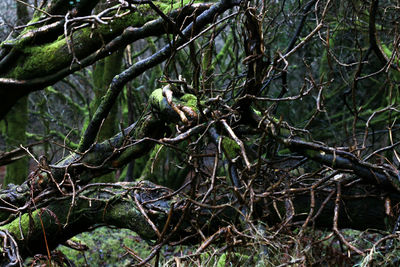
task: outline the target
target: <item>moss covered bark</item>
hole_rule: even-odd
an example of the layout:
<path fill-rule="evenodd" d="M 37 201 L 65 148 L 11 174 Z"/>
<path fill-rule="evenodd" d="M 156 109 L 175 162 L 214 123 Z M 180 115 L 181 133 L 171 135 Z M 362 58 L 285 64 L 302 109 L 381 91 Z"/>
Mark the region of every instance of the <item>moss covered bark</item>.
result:
<path fill-rule="evenodd" d="M 18 101 L 13 108 L 13 110 L 9 113 L 5 119 L 6 121 L 5 135 L 6 137 L 6 146 L 9 151 L 19 146 L 20 144 L 25 145 L 27 140 L 26 139 L 26 128 L 28 121 L 28 99 L 26 95 Z M 6 175 L 4 181 L 4 185 L 11 183 L 18 184 L 22 184 L 28 176 L 28 157 L 23 157 L 15 162 L 7 165 L 7 170 Z M 27 6 L 20 2 L 17 2 L 17 23 L 20 25 L 26 24 L 29 20 L 29 15 L 28 11 Z"/>
<path fill-rule="evenodd" d="M 237 220 L 238 212 L 232 207 L 228 206 L 216 214 L 205 208 L 198 208 L 189 210 L 180 227 L 175 227 L 188 205 L 183 194 L 172 194 L 173 190 L 157 186 L 149 182 L 121 183 L 106 187 L 98 185 L 87 188 L 75 196 L 75 201 L 71 198 L 55 199 L 46 208 L 38 209 L 29 214 L 25 214 L 11 222 L 0 227 L 0 231 L 7 230 L 17 242 L 20 252 L 23 257 L 37 253 L 46 254 L 46 241 L 49 249 L 53 249 L 58 244 L 81 232 L 87 231 L 93 225 L 109 225 L 133 230 L 146 240 L 157 240 L 158 236 L 163 228 L 167 226 L 165 238 L 171 233 L 170 241 L 177 240 L 196 233 L 196 229 L 189 226 L 194 219 L 199 227 L 203 226 L 202 231 L 207 235 L 216 231 L 222 227 Z M 389 216 L 385 215 L 384 199 L 374 196 L 363 195 L 358 198 L 345 197 L 364 193 L 363 189 L 347 188 L 343 193 L 343 204 L 340 211 L 340 227 L 355 227 L 361 229 L 372 227 L 378 229 L 386 229 L 385 219 Z M 316 211 L 323 205 L 326 205 L 321 214 L 314 222 L 315 226 L 332 227 L 335 200 L 331 198 L 327 203 L 323 204 L 328 193 L 316 194 Z M 310 208 L 310 195 L 293 196 L 295 215 L 293 222 L 303 223 Z M 276 207 L 270 210 L 270 214 L 262 220 L 268 223 L 275 223 L 281 220 L 277 212 L 285 213 L 285 200 L 276 200 Z M 396 206 L 399 202 L 399 194 L 388 194 Z M 171 219 L 166 226 L 166 222 L 170 212 L 173 212 Z M 230 202 L 230 199 L 220 199 L 220 202 Z M 261 207 L 255 206 L 255 209 L 265 209 L 265 206 Z M 148 218 L 144 216 L 143 212 L 147 212 Z M 149 224 L 149 218 L 153 224 Z M 174 233 L 172 229 L 177 229 Z M 45 242 L 44 232 L 46 236 Z"/>
<path fill-rule="evenodd" d="M 5 131 L 6 141 L 7 150 L 11 150 L 16 148 L 20 146 L 20 144 L 25 145 L 26 143 L 26 126 L 28 121 L 27 102 L 27 95 L 26 97 L 21 98 L 8 114 L 5 119 L 6 123 Z M 4 186 L 10 183 L 18 184 L 22 184 L 28 176 L 28 158 L 24 157 L 8 165 L 7 166 L 7 171 L 4 182 Z"/>
<path fill-rule="evenodd" d="M 72 205 L 71 199 L 55 201 L 45 208 L 35 210 L 30 214 L 25 214 L 6 225 L 0 227 L 0 231 L 7 230 L 16 240 L 20 249 L 20 253 L 23 257 L 37 253 L 45 253 L 47 245 L 51 250 L 61 242 L 66 240 L 79 233 L 89 230 L 90 226 L 102 224 L 125 228 L 133 230 L 146 239 L 155 239 L 157 236 L 140 211 L 134 199 L 136 198 L 140 203 L 145 199 L 158 197 L 165 193 L 161 191 L 146 192 L 146 188 L 154 188 L 154 185 L 142 183 L 143 184 L 117 184 L 108 188 L 94 187 L 81 192 Z M 153 221 L 160 227 L 162 227 L 161 223 L 165 222 L 169 208 L 169 202 L 164 200 L 160 206 L 164 210 L 159 210 L 155 216 L 157 220 Z M 143 189 L 135 192 L 131 190 L 136 187 L 137 188 L 143 187 Z M 46 240 L 44 237 L 45 232 Z M 151 206 L 145 208 L 151 208 Z"/>
<path fill-rule="evenodd" d="M 75 58 L 68 47 L 68 41 L 73 47 L 74 53 L 77 59 L 82 59 L 99 49 L 106 43 L 118 36 L 128 27 L 140 27 L 149 21 L 159 17 L 148 5 L 139 5 L 136 12 L 115 19 L 106 24 L 97 25 L 95 29 L 85 28 L 74 32 L 69 38 L 65 38 L 63 26 L 57 32 L 53 33 L 53 39 L 50 43 L 34 44 L 38 41 L 31 34 L 27 33 L 20 36 L 14 40 L 8 40 L 1 45 L 5 46 L 12 47 L 13 51 L 18 53 L 19 56 L 14 65 L 3 77 L 7 77 L 26 80 L 52 74 L 62 68 L 68 67 Z M 165 13 L 181 7 L 190 1 L 180 1 L 164 3 L 160 1 L 154 3 Z M 52 38 L 43 38 L 44 40 Z"/>
<path fill-rule="evenodd" d="M 123 49 L 116 52 L 105 59 L 98 64 L 103 66 L 96 67 L 93 73 L 93 77 L 95 86 L 95 104 L 96 108 L 97 108 L 102 98 L 105 94 L 112 80 L 116 75 L 120 73 L 122 65 L 123 53 Z M 118 103 L 115 103 L 109 114 L 107 118 L 103 124 L 99 134 L 99 140 L 102 141 L 109 138 L 113 136 L 118 128 L 118 121 L 117 117 L 118 109 Z"/>
<path fill-rule="evenodd" d="M 115 76 L 120 73 L 122 65 L 123 56 L 124 52 L 122 48 L 103 60 L 97 63 L 95 68 L 93 72 L 93 80 L 95 87 L 95 94 L 94 105 L 96 109 L 98 107 L 103 96 L 105 95 L 110 83 Z M 116 102 L 111 109 L 99 132 L 98 139 L 99 141 L 103 141 L 113 136 L 116 132 L 118 128 L 118 102 Z M 98 182 L 110 182 L 114 181 L 115 177 L 114 173 L 110 173 L 95 180 Z"/>

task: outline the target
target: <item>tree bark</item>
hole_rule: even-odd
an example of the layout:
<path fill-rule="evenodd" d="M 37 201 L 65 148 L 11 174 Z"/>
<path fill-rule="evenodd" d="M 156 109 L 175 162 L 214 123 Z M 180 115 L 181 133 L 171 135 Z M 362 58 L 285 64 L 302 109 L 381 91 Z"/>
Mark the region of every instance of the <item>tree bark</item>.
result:
<path fill-rule="evenodd" d="M 147 5 L 139 5 L 140 14 L 133 12 L 121 17 L 117 17 L 105 24 L 98 24 L 94 29 L 84 28 L 74 31 L 66 37 L 64 31 L 65 19 L 61 19 L 54 22 L 44 22 L 28 28 L 20 34 L 17 38 L 8 40 L 2 43 L 0 53 L 0 96 L 4 103 L 0 107 L 0 120 L 6 114 L 19 98 L 35 90 L 40 90 L 56 82 L 70 74 L 92 64 L 102 58 L 137 40 L 151 36 L 157 36 L 167 32 L 171 32 L 170 26 L 165 24 L 165 20 L 156 13 Z M 171 6 L 158 3 L 160 10 L 167 12 L 170 19 L 174 20 L 179 25 L 190 22 L 184 19 L 195 11 L 200 13 L 209 8 L 210 4 L 197 4 L 182 8 L 180 2 L 173 6 L 174 10 L 170 11 Z M 83 14 L 90 13 L 89 9 L 98 1 L 81 1 L 80 7 Z M 54 7 L 47 9 L 58 14 L 62 12 L 69 12 L 69 10 L 60 9 L 62 4 L 58 3 L 67 1 L 54 1 Z M 33 18 L 32 23 L 39 20 L 38 16 Z"/>
<path fill-rule="evenodd" d="M 153 184 L 149 182 L 132 182 L 134 183 L 94 184 L 86 186 L 71 195 L 52 199 L 46 206 L 36 210 L 29 214 L 27 213 L 7 224 L 0 227 L 0 232 L 9 232 L 18 245 L 20 255 L 24 257 L 38 253 L 45 254 L 47 249 L 52 250 L 59 244 L 77 234 L 87 230 L 96 225 L 105 225 L 131 229 L 140 235 L 143 239 L 151 241 L 161 241 L 160 237 L 168 238 L 168 242 L 186 239 L 185 243 L 199 242 L 197 227 L 207 236 L 230 224 L 237 224 L 237 220 L 241 219 L 238 207 L 234 208 L 230 204 L 229 196 L 220 200 L 218 208 L 199 206 L 185 195 Z M 339 227 L 363 230 L 370 228 L 387 230 L 389 221 L 393 219 L 385 213 L 385 197 L 391 199 L 393 205 L 399 204 L 400 198 L 399 194 L 386 194 L 356 195 L 362 192 L 363 188 L 356 189 L 352 188 L 343 192 L 342 207 L 339 212 Z M 303 224 L 310 207 L 310 196 L 306 194 L 293 197 L 295 213 L 289 225 Z M 335 199 L 334 197 L 325 203 L 322 212 L 311 221 L 310 226 L 330 229 L 333 223 Z M 284 215 L 285 201 L 277 201 L 276 206 L 281 213 L 279 217 L 276 210 L 272 209 L 272 201 L 262 207 L 258 207 L 256 212 L 265 212 L 265 207 L 270 207 L 270 213 L 261 219 L 272 227 L 286 223 Z M 315 209 L 317 212 L 326 198 L 327 194 L 317 194 Z M 8 261 L 4 258 L 3 263 Z"/>

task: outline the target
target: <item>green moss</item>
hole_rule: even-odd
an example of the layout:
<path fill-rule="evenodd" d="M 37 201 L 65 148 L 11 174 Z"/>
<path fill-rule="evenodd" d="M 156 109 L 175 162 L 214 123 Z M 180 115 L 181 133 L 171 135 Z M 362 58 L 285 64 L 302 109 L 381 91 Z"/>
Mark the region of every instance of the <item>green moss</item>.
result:
<path fill-rule="evenodd" d="M 58 249 L 70 260 L 77 266 L 131 266 L 132 264 L 138 262 L 133 262 L 133 258 L 127 254 L 123 246 L 125 246 L 131 249 L 143 259 L 148 256 L 150 249 L 146 242 L 145 242 L 132 231 L 125 229 L 113 229 L 105 227 L 101 227 L 89 232 L 85 232 L 71 239 L 78 243 L 85 244 L 89 249 L 85 251 L 77 251 L 64 246 L 59 246 Z"/>
<path fill-rule="evenodd" d="M 42 13 L 38 12 L 35 12 L 33 15 L 33 17 L 29 22 L 28 24 L 33 24 L 39 21 L 41 17 Z M 34 26 L 29 26 L 24 28 L 20 34 L 20 36 L 21 36 L 29 32 L 30 31 L 38 28 L 37 25 L 32 25 Z"/>
<path fill-rule="evenodd" d="M 5 119 L 6 123 L 5 132 L 6 130 L 5 138 L 7 149 L 10 151 L 17 148 L 21 145 L 25 145 L 27 141 L 26 136 L 26 126 L 28 122 L 28 101 L 27 97 L 23 97 L 14 105 L 11 111 L 7 115 Z M 21 184 L 27 179 L 28 175 L 28 157 L 24 157 L 8 165 L 6 175 L 4 181 L 4 186 L 10 183 L 17 184 Z"/>
<path fill-rule="evenodd" d="M 21 219 L 16 219 L 9 223 L 4 226 L 0 226 L 0 230 L 6 230 L 13 234 L 15 238 L 20 239 L 21 239 L 21 236 L 28 237 L 30 232 L 31 232 L 29 228 L 32 227 L 36 227 L 31 222 L 28 214 L 24 214 L 19 218 Z M 36 210 L 32 212 L 31 216 L 32 218 L 36 218 L 37 217 L 40 210 Z M 22 231 L 22 236 L 21 233 L 21 229 Z"/>
<path fill-rule="evenodd" d="M 159 111 L 161 112 L 168 108 L 168 105 L 166 101 L 164 101 L 164 97 L 162 91 L 162 89 L 157 89 L 153 91 L 149 97 L 149 102 L 153 108 L 155 108 Z"/>
<path fill-rule="evenodd" d="M 385 55 L 389 58 L 392 56 L 392 52 L 385 44 L 381 44 L 382 49 Z"/>
<path fill-rule="evenodd" d="M 87 108 L 84 105 L 83 107 L 73 99 L 69 96 L 66 94 L 64 94 L 64 92 L 56 90 L 54 87 L 50 86 L 47 86 L 49 87 L 45 88 L 46 93 L 53 94 L 60 98 L 62 100 L 66 102 L 70 106 L 76 110 L 76 112 L 82 113 L 83 114 L 87 114 L 88 112 Z"/>
<path fill-rule="evenodd" d="M 120 168 L 122 167 L 133 159 L 137 158 L 143 155 L 150 145 L 149 142 L 142 142 L 132 146 L 131 146 L 124 150 L 118 158 L 112 162 L 112 167 L 116 168 Z"/>
<path fill-rule="evenodd" d="M 154 2 L 160 9 L 163 13 L 167 13 L 175 9 L 181 8 L 186 5 L 190 3 L 201 3 L 205 1 L 200 1 L 182 0 L 165 0 L 163 1 L 156 1 Z"/>
<path fill-rule="evenodd" d="M 227 137 L 224 137 L 222 141 L 222 144 L 226 152 L 230 158 L 235 158 L 240 152 L 240 148 L 238 144 L 233 140 Z"/>
<path fill-rule="evenodd" d="M 122 64 L 123 54 L 123 49 L 120 49 L 109 56 L 103 60 L 97 63 L 93 71 L 93 83 L 95 86 L 94 92 L 95 94 L 95 98 L 90 105 L 97 109 L 100 104 L 102 99 L 106 93 L 111 82 L 114 77 L 115 76 L 120 73 Z M 101 142 L 107 139 L 112 137 L 116 132 L 118 128 L 118 122 L 119 100 L 113 106 L 110 111 L 106 119 L 103 123 L 98 136 L 98 140 Z M 114 173 L 109 173 L 93 180 L 93 182 L 112 182 L 116 179 Z"/>
<path fill-rule="evenodd" d="M 55 69 L 63 67 L 67 62 L 71 62 L 73 56 L 69 54 L 66 44 L 65 38 L 60 36 L 60 38 L 50 44 L 46 44 L 38 46 L 28 47 L 23 50 L 24 55 L 25 53 L 23 64 L 16 67 L 8 76 L 17 78 L 23 78 L 25 79 L 32 78 L 39 74 L 39 71 L 43 76 L 43 73 L 49 73 Z"/>
<path fill-rule="evenodd" d="M 224 267 L 226 266 L 226 262 L 227 254 L 225 253 L 223 253 L 218 260 L 217 265 L 219 267 Z"/>
<path fill-rule="evenodd" d="M 191 108 L 196 111 L 197 109 L 197 97 L 195 95 L 191 94 L 185 94 L 179 99 L 184 102 L 183 104 Z"/>
<path fill-rule="evenodd" d="M 255 264 L 254 263 L 250 257 L 250 256 L 236 252 L 237 253 L 223 253 L 219 258 L 217 263 L 217 267 L 222 267 L 230 265 L 233 261 L 237 266 L 243 266 L 251 264 Z"/>
<path fill-rule="evenodd" d="M 159 89 L 154 90 L 151 94 L 149 98 L 149 101 L 152 102 L 153 102 L 153 101 L 157 103 L 158 102 L 162 102 L 163 98 L 164 98 L 162 93 L 162 89 L 159 88 Z"/>
<path fill-rule="evenodd" d="M 121 153 L 120 156 L 111 163 L 114 168 L 120 168 L 124 165 L 136 158 L 141 157 L 152 147 L 153 143 L 150 141 L 144 141 L 136 144 L 132 146 L 130 146 Z M 143 122 L 138 122 L 139 127 L 136 128 L 135 132 L 132 136 L 136 139 L 140 139 L 146 136 L 157 139 L 161 137 L 164 132 L 164 125 L 158 120 L 151 117 L 147 117 Z"/>
<path fill-rule="evenodd" d="M 166 106 L 167 102 L 162 100 L 164 100 L 163 92 L 162 94 L 162 89 L 155 89 L 151 94 L 149 98 L 149 102 L 154 106 L 160 107 L 158 108 L 161 112 Z M 191 108 L 196 111 L 197 111 L 197 98 L 195 95 L 191 94 L 185 94 L 178 100 L 174 99 L 175 103 L 183 105 Z"/>
<path fill-rule="evenodd" d="M 53 72 L 72 63 L 72 56 L 69 52 L 65 37 L 62 34 L 57 40 L 47 44 L 25 47 L 29 38 L 25 38 L 20 40 L 14 45 L 25 55 L 21 57 L 20 65 L 14 68 L 7 76 L 19 79 L 27 79 L 45 75 Z M 138 12 L 113 21 L 108 25 L 99 25 L 97 29 L 86 28 L 74 33 L 73 40 L 74 49 L 76 57 L 80 59 L 85 57 L 95 50 L 101 47 L 102 43 L 101 39 L 108 41 L 120 34 L 128 26 L 138 27 L 158 16 L 153 12 L 149 13 L 149 7 L 140 7 Z"/>
<path fill-rule="evenodd" d="M 122 32 L 126 27 L 131 26 L 136 27 L 144 25 L 145 23 L 158 17 L 154 12 L 151 12 L 151 8 L 146 5 L 142 5 L 138 7 L 138 12 L 133 13 L 129 15 L 124 16 L 109 23 L 109 25 L 103 25 L 98 28 L 98 33 L 104 35 L 108 35 L 114 32 Z M 86 29 L 90 31 L 90 29 Z"/>
<path fill-rule="evenodd" d="M 145 155 L 135 160 L 133 168 L 133 176 L 132 174 L 133 179 L 135 179 L 141 176 L 142 172 L 142 171 L 145 167 L 147 163 L 149 156 L 147 155 Z"/>
<path fill-rule="evenodd" d="M 262 116 L 262 113 L 261 112 L 257 110 L 252 107 L 251 106 L 252 111 L 256 113 L 258 116 Z"/>

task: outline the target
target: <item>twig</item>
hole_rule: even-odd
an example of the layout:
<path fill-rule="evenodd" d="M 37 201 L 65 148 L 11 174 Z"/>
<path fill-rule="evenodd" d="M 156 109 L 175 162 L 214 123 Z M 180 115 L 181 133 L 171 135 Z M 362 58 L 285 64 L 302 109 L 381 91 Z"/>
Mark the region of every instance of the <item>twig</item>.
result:
<path fill-rule="evenodd" d="M 14 0 L 16 1 L 31 8 L 36 10 L 48 16 L 48 17 L 52 17 L 54 16 L 44 10 L 41 9 L 36 7 L 35 6 L 28 3 L 24 1 L 20 0 Z"/>
<path fill-rule="evenodd" d="M 134 198 L 134 199 L 137 206 L 139 210 L 145 218 L 156 234 L 159 239 L 161 238 L 161 234 L 156 226 L 148 216 L 142 205 L 140 203 L 136 196 L 137 194 L 136 192 Z"/>
<path fill-rule="evenodd" d="M 232 129 L 227 123 L 225 119 L 222 119 L 221 122 L 226 130 L 234 141 L 238 144 L 241 150 L 241 153 L 246 165 L 246 166 L 249 171 L 251 167 L 251 165 L 248 159 L 243 142 L 239 139 L 233 131 Z"/>
<path fill-rule="evenodd" d="M 334 212 L 333 225 L 333 230 L 340 240 L 343 243 L 350 249 L 354 251 L 358 254 L 362 256 L 365 256 L 365 253 L 357 248 L 347 241 L 341 233 L 338 228 L 339 210 L 340 209 L 341 193 L 341 186 L 340 182 L 337 182 L 337 192 L 336 196 Z"/>

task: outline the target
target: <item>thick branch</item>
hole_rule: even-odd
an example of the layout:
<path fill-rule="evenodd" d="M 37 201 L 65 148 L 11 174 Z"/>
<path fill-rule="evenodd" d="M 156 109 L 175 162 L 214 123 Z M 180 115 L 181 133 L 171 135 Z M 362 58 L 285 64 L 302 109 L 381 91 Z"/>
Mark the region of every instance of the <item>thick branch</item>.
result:
<path fill-rule="evenodd" d="M 133 230 L 147 240 L 155 240 L 157 236 L 142 212 L 149 213 L 149 217 L 159 230 L 163 228 L 165 222 L 171 206 L 174 205 L 174 218 L 178 218 L 185 206 L 182 201 L 179 205 L 174 202 L 170 203 L 171 197 L 166 196 L 172 192 L 167 189 L 158 187 L 150 183 L 141 182 L 128 184 L 124 183 L 105 187 L 100 185 L 88 186 L 76 193 L 74 203 L 71 197 L 55 200 L 47 207 L 34 211 L 31 215 L 27 214 L 0 228 L 0 231 L 8 230 L 18 243 L 20 254 L 24 257 L 38 253 L 45 253 L 46 249 L 43 233 L 46 233 L 47 244 L 51 250 L 59 244 L 79 233 L 83 232 L 96 225 L 109 225 Z M 147 200 L 159 199 L 164 196 L 163 199 L 146 204 Z M 173 220 L 170 226 L 171 230 L 177 220 Z"/>
<path fill-rule="evenodd" d="M 376 184 L 383 187 L 393 188 L 398 192 L 400 192 L 400 182 L 397 178 L 397 173 L 390 169 L 364 162 L 357 158 L 351 153 L 313 143 L 303 141 L 294 139 L 284 139 L 283 142 L 289 149 L 304 155 L 313 160 L 336 169 L 346 169 L 351 170 L 358 176 L 368 183 L 372 184 Z"/>
<path fill-rule="evenodd" d="M 102 122 L 107 116 L 123 87 L 127 82 L 136 77 L 144 71 L 162 62 L 172 55 L 175 47 L 179 46 L 186 42 L 191 36 L 213 20 L 215 16 L 224 12 L 235 5 L 239 4 L 239 2 L 234 0 L 223 0 L 213 5 L 210 9 L 209 9 L 197 17 L 195 23 L 190 23 L 182 32 L 185 39 L 181 38 L 174 43 L 168 45 L 150 57 L 138 62 L 115 77 L 112 82 L 102 102 L 96 111 L 92 120 L 88 126 L 80 143 L 78 151 L 83 152 L 92 144 L 96 137 Z"/>
<path fill-rule="evenodd" d="M 74 54 L 68 52 L 68 46 L 67 41 L 62 32 L 52 29 L 50 25 L 43 26 L 43 30 L 35 33 L 28 32 L 24 38 L 11 42 L 3 44 L 2 57 L 0 64 L 0 70 L 7 70 L 0 79 L 0 97 L 6 100 L 0 107 L 0 119 L 4 116 L 19 98 L 35 90 L 39 90 L 58 81 L 70 74 L 92 64 L 98 60 L 107 56 L 111 53 L 128 44 L 145 37 L 159 35 L 169 31 L 168 27 L 164 27 L 165 22 L 162 18 L 154 20 L 155 15 L 142 16 L 135 12 L 128 15 L 116 18 L 107 25 L 99 25 L 93 30 L 86 28 L 75 31 L 69 39 L 74 50 Z M 201 12 L 208 8 L 209 4 L 198 4 L 175 10 L 169 13 L 170 19 L 176 19 L 176 23 L 182 23 L 187 15 L 191 15 L 194 11 Z M 29 40 L 35 40 L 38 34 L 41 40 L 53 40 L 47 35 L 55 35 L 54 30 L 60 38 L 52 42 L 39 45 L 29 45 Z M 56 28 L 64 24 L 61 22 L 55 22 L 53 27 Z M 78 58 L 79 62 L 74 62 L 74 57 Z"/>
<path fill-rule="evenodd" d="M 138 123 L 136 123 L 127 128 L 121 133 L 99 144 L 94 144 L 89 150 L 84 153 L 75 153 L 65 158 L 55 165 L 45 166 L 38 166 L 37 171 L 32 172 L 28 180 L 20 186 L 10 185 L 8 189 L 0 192 L 0 200 L 3 203 L 0 208 L 0 221 L 4 221 L 12 214 L 16 214 L 20 212 L 17 207 L 28 205 L 32 196 L 36 197 L 38 202 L 42 198 L 47 199 L 49 194 L 53 194 L 55 183 L 73 183 L 86 184 L 94 178 L 113 171 L 124 166 L 133 159 L 145 155 L 155 144 L 153 140 L 163 137 L 165 129 L 164 123 L 150 115 L 144 118 Z"/>
<path fill-rule="evenodd" d="M 57 245 L 95 225 L 108 225 L 133 230 L 146 240 L 157 240 L 162 229 L 168 231 L 168 241 L 180 240 L 192 236 L 191 243 L 200 241 L 197 230 L 192 227 L 191 221 L 195 220 L 197 228 L 202 229 L 202 234 L 209 235 L 226 225 L 235 223 L 239 215 L 229 204 L 229 197 L 223 199 L 225 205 L 211 206 L 198 206 L 197 202 L 188 201 L 186 196 L 174 193 L 170 190 L 147 182 L 121 183 L 110 185 L 90 185 L 83 188 L 74 195 L 74 200 L 71 196 L 53 200 L 47 207 L 34 211 L 31 216 L 27 214 L 0 228 L 0 231 L 8 231 L 17 242 L 20 253 L 23 257 L 37 253 L 45 253 L 46 249 L 43 233 L 46 233 L 46 241 L 50 249 L 54 249 Z M 393 206 L 400 202 L 399 195 L 365 194 L 364 189 L 344 188 L 342 194 L 342 207 L 339 227 L 350 227 L 363 230 L 368 228 L 386 229 L 385 197 L 391 199 Z M 319 227 L 332 227 L 335 202 L 334 198 L 327 199 L 328 193 L 317 193 L 315 203 L 315 212 L 311 217 L 310 223 Z M 302 224 L 307 216 L 310 206 L 310 194 L 304 194 L 293 197 L 294 213 L 290 223 L 296 225 Z M 266 207 L 271 207 L 269 215 L 263 220 L 270 225 L 279 224 L 285 211 L 285 200 L 276 200 L 274 208 L 271 203 L 255 209 L 265 212 Z"/>
<path fill-rule="evenodd" d="M 267 133 L 278 142 L 283 144 L 292 151 L 303 155 L 317 162 L 331 167 L 335 169 L 344 169 L 353 171 L 358 176 L 363 179 L 366 183 L 388 188 L 400 192 L 400 185 L 399 174 L 395 170 L 383 166 L 379 166 L 365 162 L 358 158 L 350 152 L 344 151 L 327 146 L 312 142 L 309 142 L 293 138 L 283 138 L 277 130 L 275 122 L 266 118 L 261 119 L 260 117 L 253 113 L 252 115 L 257 124 L 263 124 Z"/>

